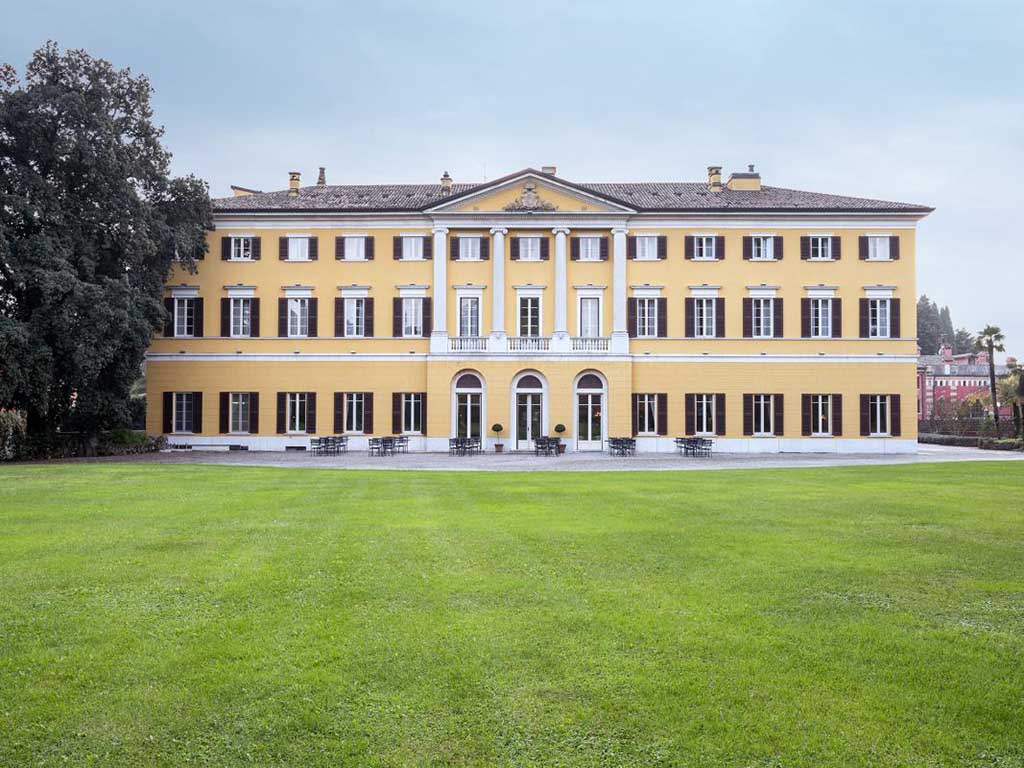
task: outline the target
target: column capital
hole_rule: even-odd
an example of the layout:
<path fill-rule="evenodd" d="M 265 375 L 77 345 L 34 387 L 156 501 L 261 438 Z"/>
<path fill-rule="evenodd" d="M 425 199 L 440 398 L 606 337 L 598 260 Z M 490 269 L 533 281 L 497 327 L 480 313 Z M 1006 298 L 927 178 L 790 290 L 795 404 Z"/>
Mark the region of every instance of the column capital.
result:
<path fill-rule="evenodd" d="M 562 234 L 567 236 L 570 232 L 570 227 L 566 226 L 557 226 L 552 229 L 552 233 L 556 235 Z"/>
<path fill-rule="evenodd" d="M 449 228 L 442 226 L 434 226 L 432 229 L 433 234 L 437 235 L 438 233 L 443 235 L 449 233 Z"/>
<path fill-rule="evenodd" d="M 499 234 L 503 235 L 507 234 L 509 228 L 505 227 L 496 226 L 498 227 L 493 227 L 489 229 L 490 234 L 495 235 Z"/>
<path fill-rule="evenodd" d="M 628 231 L 628 227 L 624 226 L 615 226 L 610 229 L 613 234 L 626 234 Z"/>

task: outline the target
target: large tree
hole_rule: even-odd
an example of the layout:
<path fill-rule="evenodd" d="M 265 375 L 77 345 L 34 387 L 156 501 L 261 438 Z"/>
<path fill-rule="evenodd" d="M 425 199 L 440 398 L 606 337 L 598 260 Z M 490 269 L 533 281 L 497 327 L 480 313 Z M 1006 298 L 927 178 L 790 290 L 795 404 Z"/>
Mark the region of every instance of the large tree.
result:
<path fill-rule="evenodd" d="M 988 325 L 978 333 L 976 340 L 976 348 L 980 351 L 986 351 L 988 355 L 988 360 L 991 400 L 993 417 L 997 436 L 999 435 L 999 404 L 997 393 L 994 356 L 996 351 L 1005 351 L 1003 334 L 998 326 Z"/>
<path fill-rule="evenodd" d="M 21 78 L 9 64 L 0 68 L 0 400 L 0 406 L 25 411 L 27 432 L 41 437 L 68 428 L 91 432 L 126 420 L 130 389 L 154 330 L 163 324 L 162 290 L 173 260 L 178 259 L 191 270 L 205 252 L 205 231 L 212 221 L 207 185 L 196 177 L 172 178 L 169 172 L 170 154 L 161 144 L 163 129 L 152 122 L 149 81 L 78 50 L 63 51 L 50 42 L 36 52 Z"/>
<path fill-rule="evenodd" d="M 942 339 L 942 332 L 938 307 L 927 295 L 923 295 L 918 299 L 917 312 L 917 328 L 918 344 L 923 354 L 930 355 L 936 354 Z"/>

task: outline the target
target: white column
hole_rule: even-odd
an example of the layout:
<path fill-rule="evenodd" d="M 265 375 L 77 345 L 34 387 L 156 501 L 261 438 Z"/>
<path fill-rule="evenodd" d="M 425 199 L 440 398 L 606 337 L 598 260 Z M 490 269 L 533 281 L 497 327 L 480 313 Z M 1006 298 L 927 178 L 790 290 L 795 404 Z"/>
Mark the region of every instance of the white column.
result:
<path fill-rule="evenodd" d="M 560 226 L 552 229 L 555 236 L 555 261 L 554 314 L 553 333 L 551 345 L 552 351 L 571 351 L 571 345 L 567 325 L 567 237 L 570 231 L 568 227 Z"/>
<path fill-rule="evenodd" d="M 615 227 L 612 229 L 613 241 L 613 325 L 610 343 L 610 351 L 614 353 L 628 353 L 629 347 L 627 316 L 627 278 L 626 274 L 627 260 L 626 235 L 627 227 Z"/>
<path fill-rule="evenodd" d="M 448 294 L 447 265 L 448 260 L 447 239 L 448 228 L 443 227 L 433 227 L 433 330 L 431 335 L 430 348 L 431 354 L 448 354 L 447 314 L 447 298 Z"/>
<path fill-rule="evenodd" d="M 507 343 L 505 325 L 505 236 L 508 230 L 502 227 L 490 228 L 492 239 L 491 257 L 492 261 L 492 314 L 491 331 L 488 344 L 489 352 L 507 352 Z"/>

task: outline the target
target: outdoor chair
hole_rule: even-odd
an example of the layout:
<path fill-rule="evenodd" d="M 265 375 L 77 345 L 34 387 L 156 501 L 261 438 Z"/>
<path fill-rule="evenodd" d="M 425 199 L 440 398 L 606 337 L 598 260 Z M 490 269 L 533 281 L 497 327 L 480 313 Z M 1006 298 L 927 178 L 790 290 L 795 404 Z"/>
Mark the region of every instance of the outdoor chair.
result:
<path fill-rule="evenodd" d="M 381 438 L 372 437 L 368 439 L 368 452 L 370 456 L 378 455 L 377 456 L 383 455 L 382 452 L 383 448 Z"/>

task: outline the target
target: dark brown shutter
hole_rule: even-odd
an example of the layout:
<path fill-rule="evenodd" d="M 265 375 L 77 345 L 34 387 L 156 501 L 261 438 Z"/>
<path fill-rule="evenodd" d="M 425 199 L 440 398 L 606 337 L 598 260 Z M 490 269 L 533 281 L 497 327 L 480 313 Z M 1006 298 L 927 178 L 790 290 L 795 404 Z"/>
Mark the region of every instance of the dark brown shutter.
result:
<path fill-rule="evenodd" d="M 861 394 L 859 397 L 860 405 L 860 432 L 861 436 L 870 436 L 870 395 Z"/>
<path fill-rule="evenodd" d="M 831 322 L 832 338 L 842 338 L 842 302 L 841 298 L 835 297 L 830 301 L 831 309 Z"/>
<path fill-rule="evenodd" d="M 896 339 L 901 337 L 901 320 L 900 299 L 896 298 L 890 299 L 890 338 Z"/>
<path fill-rule="evenodd" d="M 339 338 L 344 336 L 344 300 L 341 296 L 334 299 L 335 313 L 334 335 Z"/>
<path fill-rule="evenodd" d="M 486 236 L 482 236 L 480 240 L 480 260 L 490 260 L 490 239 Z"/>
<path fill-rule="evenodd" d="M 667 236 L 661 235 L 657 239 L 657 256 L 659 260 L 667 260 Z"/>
<path fill-rule="evenodd" d="M 422 246 L 423 258 L 426 260 L 433 260 L 433 238 L 430 236 L 424 236 L 423 239 L 423 248 Z"/>
<path fill-rule="evenodd" d="M 725 298 L 719 297 L 715 299 L 715 338 L 725 338 Z"/>
<path fill-rule="evenodd" d="M 753 436 L 753 394 L 743 394 L 743 434 L 746 436 Z"/>
<path fill-rule="evenodd" d="M 667 338 L 667 298 L 663 297 L 656 298 L 657 314 L 657 336 L 660 338 Z"/>
<path fill-rule="evenodd" d="M 230 298 L 221 298 L 220 302 L 221 314 L 221 326 L 220 335 L 225 338 L 230 337 Z"/>
<path fill-rule="evenodd" d="M 802 436 L 810 436 L 812 432 L 811 394 L 801 394 L 801 432 Z"/>
<path fill-rule="evenodd" d="M 574 237 L 570 239 L 570 260 L 575 261 L 579 261 L 580 257 L 580 243 L 578 238 Z"/>
<path fill-rule="evenodd" d="M 427 392 L 421 392 L 421 427 L 420 434 L 427 435 Z"/>
<path fill-rule="evenodd" d="M 752 256 L 752 237 L 748 236 L 744 236 L 742 239 L 742 260 L 751 260 Z"/>
<path fill-rule="evenodd" d="M 519 260 L 520 249 L 519 246 L 519 237 L 510 237 L 510 252 L 509 256 L 510 260 Z"/>
<path fill-rule="evenodd" d="M 784 433 L 784 396 L 781 394 L 773 394 L 773 412 L 774 432 L 775 436 L 782 436 Z"/>
<path fill-rule="evenodd" d="M 695 435 L 695 395 L 689 393 L 685 395 L 685 435 Z"/>
<path fill-rule="evenodd" d="M 684 236 L 684 256 L 685 260 L 693 260 L 695 252 L 695 236 Z"/>
<path fill-rule="evenodd" d="M 364 298 L 364 337 L 369 338 L 374 336 L 374 298 Z"/>
<path fill-rule="evenodd" d="M 401 421 L 402 423 L 402 393 L 396 393 L 392 393 L 392 434 L 400 434 L 402 431 Z"/>
<path fill-rule="evenodd" d="M 173 392 L 163 392 L 162 428 L 162 432 L 166 434 L 173 432 Z"/>
<path fill-rule="evenodd" d="M 859 301 L 859 326 L 860 338 L 869 338 L 869 299 L 861 298 Z"/>
<path fill-rule="evenodd" d="M 259 431 L 259 392 L 249 392 L 249 434 L 257 434 Z"/>
<path fill-rule="evenodd" d="M 900 236 L 890 236 L 889 241 L 890 249 L 889 247 L 890 260 L 900 260 Z"/>
<path fill-rule="evenodd" d="M 841 237 L 837 236 L 833 236 L 831 239 L 831 258 L 834 260 L 841 260 Z"/>
<path fill-rule="evenodd" d="M 260 298 L 250 298 L 250 338 L 258 338 L 260 335 Z"/>
<path fill-rule="evenodd" d="M 890 435 L 896 437 L 901 436 L 901 399 L 899 394 L 890 394 L 889 399 L 890 431 Z"/>
<path fill-rule="evenodd" d="M 632 396 L 631 421 L 631 426 L 632 436 L 636 436 L 638 432 L 638 420 L 639 394 L 635 393 Z"/>
<path fill-rule="evenodd" d="M 316 392 L 307 392 L 307 409 L 306 430 L 307 434 L 314 434 L 317 432 L 316 425 Z"/>
<path fill-rule="evenodd" d="M 449 241 L 449 252 L 450 260 L 457 260 L 459 257 L 459 242 L 460 242 L 459 238 L 452 236 Z"/>
<path fill-rule="evenodd" d="M 726 434 L 726 397 L 724 393 L 717 393 L 715 396 L 715 419 L 716 435 L 723 436 Z"/>
<path fill-rule="evenodd" d="M 773 336 L 776 338 L 784 338 L 784 307 L 782 298 L 773 299 L 774 304 L 773 309 Z"/>
<path fill-rule="evenodd" d="M 744 297 L 742 300 L 742 305 L 743 323 L 742 328 L 743 338 L 752 338 L 752 298 Z"/>
<path fill-rule="evenodd" d="M 393 260 L 401 260 L 403 253 L 403 248 L 402 237 L 397 235 L 393 237 Z"/>
<path fill-rule="evenodd" d="M 318 336 L 318 298 L 308 298 L 308 323 L 307 336 L 314 338 Z"/>
<path fill-rule="evenodd" d="M 422 316 L 423 336 L 428 338 L 431 334 L 433 329 L 432 304 L 432 298 L 427 297 L 422 300 Z"/>
<path fill-rule="evenodd" d="M 370 235 L 364 238 L 364 256 L 365 260 L 370 261 L 375 259 L 375 240 L 374 236 Z"/>
<path fill-rule="evenodd" d="M 345 256 L 345 238 L 342 236 L 335 236 L 335 260 L 343 260 Z"/>
<path fill-rule="evenodd" d="M 200 297 L 194 298 L 194 323 L 193 336 L 197 338 L 203 337 L 204 333 L 204 299 Z"/>
<path fill-rule="evenodd" d="M 842 436 L 843 432 L 843 415 L 842 394 L 833 394 L 831 398 L 832 415 L 831 422 L 831 434 L 834 436 Z"/>
<path fill-rule="evenodd" d="M 801 338 L 811 338 L 811 299 L 807 298 L 801 298 Z"/>
<path fill-rule="evenodd" d="M 600 261 L 608 261 L 609 257 L 609 238 L 606 236 L 602 236 L 600 239 Z"/>
<path fill-rule="evenodd" d="M 174 337 L 174 297 L 168 297 L 163 300 L 166 314 L 164 322 L 164 337 Z"/>
<path fill-rule="evenodd" d="M 229 432 L 230 393 L 226 392 L 219 392 L 219 433 L 224 434 Z"/>
<path fill-rule="evenodd" d="M 287 413 L 287 393 L 283 392 L 277 392 L 276 432 L 283 435 L 286 431 Z"/>
<path fill-rule="evenodd" d="M 667 422 L 668 416 L 667 393 L 657 393 L 657 434 L 662 436 L 667 435 Z"/>
<path fill-rule="evenodd" d="M 637 334 L 637 300 L 634 296 L 627 299 L 627 328 L 629 338 L 636 338 Z"/>
<path fill-rule="evenodd" d="M 308 257 L 310 261 L 314 261 L 318 260 L 318 249 L 319 237 L 313 236 L 308 238 Z"/>
<path fill-rule="evenodd" d="M 221 260 L 229 260 L 231 253 L 231 238 L 227 236 L 223 236 L 221 239 Z"/>
<path fill-rule="evenodd" d="M 288 237 L 282 236 L 279 239 L 279 260 L 288 260 Z"/>
<path fill-rule="evenodd" d="M 774 236 L 773 251 L 773 256 L 775 260 L 783 260 L 784 254 L 784 240 L 782 236 Z"/>
<path fill-rule="evenodd" d="M 684 334 L 685 338 L 695 338 L 695 298 L 687 296 L 684 300 L 684 317 L 685 325 Z"/>
<path fill-rule="evenodd" d="M 540 243 L 540 259 L 543 261 L 549 260 L 550 256 L 550 249 L 549 251 L 550 241 L 546 236 L 541 238 Z"/>
<path fill-rule="evenodd" d="M 636 259 L 636 236 L 627 236 L 627 259 L 634 260 Z"/>
<path fill-rule="evenodd" d="M 726 256 L 725 240 L 725 236 L 715 236 L 715 260 L 724 260 Z"/>
<path fill-rule="evenodd" d="M 810 236 L 800 236 L 800 258 L 805 261 L 810 259 Z"/>
<path fill-rule="evenodd" d="M 287 298 L 278 298 L 278 304 L 279 314 L 278 333 L 279 337 L 283 338 L 288 336 Z"/>
<path fill-rule="evenodd" d="M 868 260 L 869 251 L 868 240 L 867 236 L 859 236 L 859 260 Z"/>
<path fill-rule="evenodd" d="M 373 415 L 373 393 L 365 392 L 364 395 L 364 434 L 374 434 Z"/>
<path fill-rule="evenodd" d="M 340 392 L 334 392 L 334 434 L 340 434 L 344 432 L 344 393 Z"/>
<path fill-rule="evenodd" d="M 402 323 L 402 311 L 403 309 L 401 297 L 393 297 L 393 338 L 401 338 L 403 334 Z"/>
<path fill-rule="evenodd" d="M 192 422 L 190 431 L 197 434 L 203 433 L 203 392 L 192 392 L 193 400 Z"/>
<path fill-rule="evenodd" d="M 251 255 L 252 260 L 261 260 L 261 242 L 262 238 L 258 236 L 252 238 L 251 252 L 252 256 Z"/>

